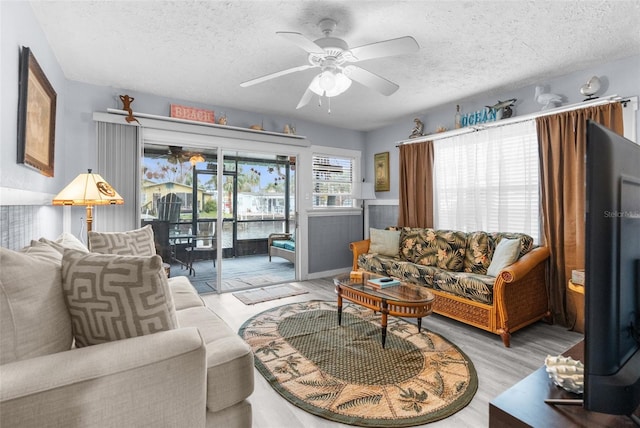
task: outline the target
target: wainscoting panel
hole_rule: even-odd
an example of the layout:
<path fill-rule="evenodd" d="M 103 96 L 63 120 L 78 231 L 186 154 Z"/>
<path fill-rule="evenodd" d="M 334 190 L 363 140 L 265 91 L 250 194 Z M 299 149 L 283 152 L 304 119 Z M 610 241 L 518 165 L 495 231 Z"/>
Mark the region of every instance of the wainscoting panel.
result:
<path fill-rule="evenodd" d="M 308 240 L 309 274 L 347 268 L 352 264 L 352 254 L 349 248 L 349 243 L 362 239 L 362 215 L 337 215 L 335 216 L 327 216 L 309 217 Z"/>
<path fill-rule="evenodd" d="M 398 219 L 399 209 L 398 205 L 382 205 L 372 204 L 368 206 L 369 216 L 369 224 L 370 228 L 383 229 L 390 226 L 396 226 Z"/>
<path fill-rule="evenodd" d="M 0 242 L 1 246 L 9 249 L 17 250 L 30 244 L 31 240 L 36 240 L 43 236 L 53 240 L 62 233 L 61 226 L 62 222 L 61 220 L 62 210 L 49 206 L 27 205 L 6 205 L 0 207 Z"/>

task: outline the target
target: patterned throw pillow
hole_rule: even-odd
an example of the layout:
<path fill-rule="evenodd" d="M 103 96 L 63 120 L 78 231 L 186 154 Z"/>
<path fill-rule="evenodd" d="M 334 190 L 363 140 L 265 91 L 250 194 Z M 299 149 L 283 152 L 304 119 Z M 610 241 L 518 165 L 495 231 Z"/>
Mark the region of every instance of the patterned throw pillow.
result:
<path fill-rule="evenodd" d="M 62 274 L 64 295 L 71 318 L 76 345 L 80 347 L 144 335 L 176 328 L 177 326 L 174 304 L 160 256 L 156 255 L 150 257 L 107 255 L 92 253 L 87 254 L 72 250 L 66 250 L 62 260 Z"/>
<path fill-rule="evenodd" d="M 124 232 L 99 232 L 91 231 L 88 233 L 89 243 L 89 247 L 92 252 L 104 254 L 144 256 L 151 256 L 156 254 L 154 235 L 151 225 L 147 225 L 142 228 Z"/>

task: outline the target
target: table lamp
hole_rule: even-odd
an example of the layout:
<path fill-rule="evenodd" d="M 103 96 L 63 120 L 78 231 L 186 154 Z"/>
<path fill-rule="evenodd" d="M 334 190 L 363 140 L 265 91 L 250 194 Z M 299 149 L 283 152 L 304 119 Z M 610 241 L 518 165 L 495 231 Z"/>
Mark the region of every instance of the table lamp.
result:
<path fill-rule="evenodd" d="M 92 214 L 94 205 L 116 205 L 124 204 L 123 198 L 98 174 L 92 173 L 92 169 L 88 169 L 88 173 L 81 173 L 59 193 L 52 201 L 52 205 L 61 205 L 86 206 L 86 215 L 87 233 L 92 230 L 93 215 Z"/>

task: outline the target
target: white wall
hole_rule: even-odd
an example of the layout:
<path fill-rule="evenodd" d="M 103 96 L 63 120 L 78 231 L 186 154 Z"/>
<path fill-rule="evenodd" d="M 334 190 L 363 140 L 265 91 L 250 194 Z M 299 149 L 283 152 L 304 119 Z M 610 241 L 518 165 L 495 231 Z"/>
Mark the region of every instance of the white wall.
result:
<path fill-rule="evenodd" d="M 1 142 L 0 171 L 0 186 L 55 194 L 66 184 L 64 146 L 65 117 L 63 107 L 66 103 L 66 80 L 62 71 L 27 3 L 15 2 L 1 2 L 0 7 L 0 62 L 1 66 L 0 83 L 0 136 Z M 54 178 L 49 178 L 24 165 L 16 163 L 17 155 L 17 122 L 19 58 L 21 46 L 26 46 L 30 48 L 57 94 L 57 110 L 55 160 Z"/>
<path fill-rule="evenodd" d="M 375 153 L 390 151 L 391 187 L 390 192 L 378 192 L 375 196 L 379 199 L 398 199 L 399 178 L 398 174 L 399 152 L 397 142 L 408 138 L 414 125 L 414 118 L 420 118 L 425 124 L 425 134 L 434 132 L 440 125 L 453 130 L 456 104 L 461 106 L 462 113 L 469 113 L 494 104 L 498 101 L 513 98 L 517 99 L 513 116 L 525 115 L 541 110 L 542 106 L 536 103 L 534 97 L 535 86 L 540 85 L 546 86 L 546 92 L 562 95 L 565 99 L 564 105 L 580 103 L 584 98 L 579 91 L 580 87 L 596 74 L 602 81 L 601 95 L 640 96 L 640 55 L 638 55 L 567 75 L 534 84 L 508 92 L 498 94 L 488 93 L 473 98 L 456 101 L 424 112 L 418 112 L 394 124 L 366 133 L 366 149 L 363 158 L 367 181 L 372 181 L 374 176 L 373 157 Z M 640 125 L 636 130 L 636 141 L 640 142 Z M 640 111 L 636 111 L 636 122 L 640 124 Z"/>

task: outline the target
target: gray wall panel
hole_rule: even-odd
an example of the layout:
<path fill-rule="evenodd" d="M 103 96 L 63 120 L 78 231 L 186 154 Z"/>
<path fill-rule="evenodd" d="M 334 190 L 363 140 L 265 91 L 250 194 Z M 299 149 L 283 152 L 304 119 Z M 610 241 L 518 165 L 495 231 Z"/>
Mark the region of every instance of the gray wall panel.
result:
<path fill-rule="evenodd" d="M 308 251 L 309 257 L 309 274 L 345 268 L 349 268 L 352 263 L 352 254 L 348 247 L 350 243 L 362 239 L 362 217 L 357 215 L 339 215 L 335 216 L 331 216 L 309 217 Z"/>
<path fill-rule="evenodd" d="M 383 229 L 390 226 L 397 226 L 399 207 L 396 205 L 369 205 L 369 223 L 370 227 L 378 229 Z"/>

